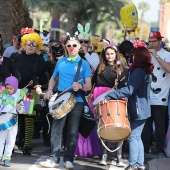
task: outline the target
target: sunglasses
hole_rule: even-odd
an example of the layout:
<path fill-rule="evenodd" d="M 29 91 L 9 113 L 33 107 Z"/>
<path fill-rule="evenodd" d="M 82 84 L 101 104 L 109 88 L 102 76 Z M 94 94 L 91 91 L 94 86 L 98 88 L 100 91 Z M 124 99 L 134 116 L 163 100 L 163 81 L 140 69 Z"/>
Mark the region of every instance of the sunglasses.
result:
<path fill-rule="evenodd" d="M 37 43 L 33 41 L 33 42 L 29 40 L 25 43 L 29 46 L 33 45 L 31 46 L 36 47 L 37 47 Z"/>
<path fill-rule="evenodd" d="M 72 44 L 74 45 L 66 45 L 69 49 L 71 46 L 76 47 L 77 47 L 77 44 Z"/>
<path fill-rule="evenodd" d="M 83 42 L 86 44 L 90 43 L 88 42 L 90 41 L 80 41 L 80 44 L 83 44 Z"/>
<path fill-rule="evenodd" d="M 158 41 L 159 40 L 152 40 L 154 41 L 149 41 L 149 43 L 154 43 Z"/>

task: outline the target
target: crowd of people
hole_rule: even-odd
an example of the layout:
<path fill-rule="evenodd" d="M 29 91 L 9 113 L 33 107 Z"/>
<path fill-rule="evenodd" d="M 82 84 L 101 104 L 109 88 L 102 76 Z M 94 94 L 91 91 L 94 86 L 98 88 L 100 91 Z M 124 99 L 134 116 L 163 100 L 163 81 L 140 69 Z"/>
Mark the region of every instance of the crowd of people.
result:
<path fill-rule="evenodd" d="M 166 158 L 165 147 L 166 149 L 165 140 L 168 128 L 168 108 L 170 76 L 170 53 L 161 47 L 163 37 L 159 31 L 150 31 L 147 45 L 138 39 L 133 41 L 125 40 L 118 44 L 113 40 L 102 39 L 98 36 L 89 36 L 90 24 L 86 24 L 84 29 L 81 24 L 78 24 L 78 30 L 74 34 L 66 33 L 66 39 L 64 43 L 50 39 L 50 33 L 45 30 L 41 32 L 32 28 L 23 28 L 19 34 L 14 36 L 12 42 L 11 46 L 5 49 L 1 48 L 0 61 L 0 117 L 2 121 L 0 124 L 0 159 L 3 166 L 9 167 L 12 153 L 16 144 L 22 150 L 24 156 L 31 156 L 31 139 L 40 137 L 40 130 L 42 130 L 43 140 L 43 146 L 50 147 L 51 151 L 48 159 L 38 163 L 40 166 L 50 168 L 59 168 L 61 149 L 64 150 L 63 157 L 64 167 L 67 169 L 74 169 L 74 157 L 88 157 L 99 156 L 99 165 L 106 166 L 108 159 L 108 146 L 116 150 L 112 153 L 117 167 L 125 167 L 126 170 L 145 170 L 144 160 L 150 153 L 150 149 L 153 137 L 153 128 L 155 131 L 156 136 L 157 158 Z M 112 115 L 115 114 L 120 117 L 121 113 L 112 112 L 109 101 L 123 101 L 127 106 L 126 112 L 129 123 L 129 135 L 125 138 L 120 140 L 120 130 L 116 134 L 109 133 L 109 139 L 113 136 L 118 136 L 116 140 L 112 140 L 103 139 L 100 135 L 101 121 L 107 129 L 107 120 L 112 119 L 111 128 L 123 128 L 124 125 L 113 121 Z M 90 111 L 95 124 L 88 136 L 84 136 L 79 129 L 82 119 L 82 113 Z M 124 146 L 128 145 L 129 154 L 129 164 L 126 166 L 124 162 Z M 60 110 L 60 118 L 55 118 L 58 107 Z M 102 115 L 104 110 L 108 111 L 106 118 Z M 34 107 L 31 107 L 31 100 L 34 100 Z M 56 95 L 55 101 L 51 101 L 54 95 Z M 60 108 L 64 104 L 68 106 L 65 108 Z M 56 99 L 61 102 L 54 104 Z M 29 104 L 29 110 L 25 107 Z M 117 106 L 119 111 L 121 106 Z M 88 104 L 88 108 L 84 103 Z"/>

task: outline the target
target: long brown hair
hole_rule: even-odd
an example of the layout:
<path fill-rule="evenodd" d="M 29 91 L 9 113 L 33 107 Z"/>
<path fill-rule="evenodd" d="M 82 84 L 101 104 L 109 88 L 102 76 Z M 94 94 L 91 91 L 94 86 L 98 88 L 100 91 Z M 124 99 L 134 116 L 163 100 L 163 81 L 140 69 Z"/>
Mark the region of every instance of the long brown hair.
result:
<path fill-rule="evenodd" d="M 106 58 L 106 53 L 107 49 L 111 49 L 115 51 L 116 55 L 116 57 L 114 61 L 113 66 L 111 69 L 113 71 L 117 72 L 118 69 L 117 62 L 118 61 L 120 60 L 119 53 L 117 49 L 118 48 L 112 47 L 108 47 L 106 48 L 101 52 L 100 57 L 100 63 L 98 67 L 98 74 L 103 73 L 105 69 L 105 66 L 108 65 L 108 60 Z M 123 66 L 121 63 L 120 68 L 121 72 L 123 70 Z"/>
<path fill-rule="evenodd" d="M 135 50 L 134 48 L 134 59 L 133 68 L 142 68 L 145 72 L 150 74 L 150 72 L 151 74 L 154 68 L 154 66 L 151 62 L 151 55 L 148 50 L 147 48 L 140 46 L 141 47 L 137 47 Z"/>

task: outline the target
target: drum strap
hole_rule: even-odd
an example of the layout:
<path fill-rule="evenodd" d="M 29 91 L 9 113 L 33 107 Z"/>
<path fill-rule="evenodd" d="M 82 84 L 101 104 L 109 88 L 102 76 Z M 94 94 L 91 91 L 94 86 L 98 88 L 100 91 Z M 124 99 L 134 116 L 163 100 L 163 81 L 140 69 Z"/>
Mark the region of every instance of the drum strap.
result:
<path fill-rule="evenodd" d="M 82 59 L 81 59 L 78 64 L 78 66 L 75 78 L 75 82 L 77 82 L 78 81 L 78 77 L 80 72 L 80 70 L 82 63 Z"/>

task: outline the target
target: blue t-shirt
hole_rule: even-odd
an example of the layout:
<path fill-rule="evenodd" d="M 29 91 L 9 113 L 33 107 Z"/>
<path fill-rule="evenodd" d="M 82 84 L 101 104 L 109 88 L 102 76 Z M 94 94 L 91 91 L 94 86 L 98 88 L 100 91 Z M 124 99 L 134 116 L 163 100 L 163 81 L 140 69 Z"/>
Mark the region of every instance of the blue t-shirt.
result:
<path fill-rule="evenodd" d="M 75 80 L 76 72 L 77 72 L 78 64 L 81 58 L 80 56 L 77 57 L 75 61 L 68 61 L 68 56 L 61 58 L 57 63 L 57 64 L 54 70 L 53 75 L 54 78 L 58 78 L 58 85 L 57 90 L 59 91 L 63 91 L 67 89 L 67 88 L 72 86 L 72 85 Z M 81 80 L 80 84 L 84 84 L 85 83 L 85 79 L 92 76 L 92 75 L 88 61 L 82 60 L 82 64 L 80 69 L 79 78 L 78 76 L 78 81 L 82 79 L 82 82 Z M 80 96 L 76 96 L 77 103 L 78 102 L 83 102 L 83 100 Z M 69 91 L 73 90 L 74 89 L 70 88 Z"/>

